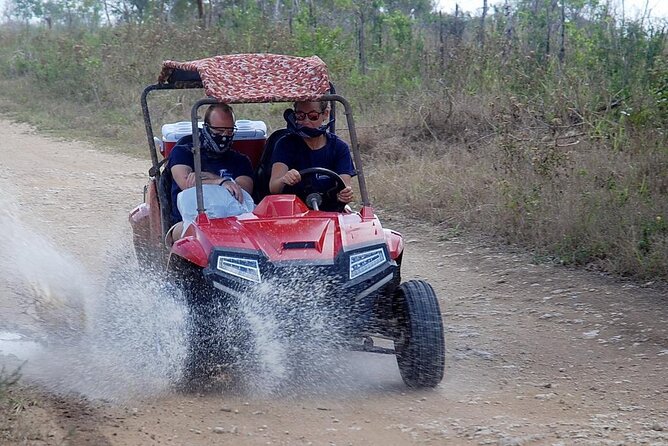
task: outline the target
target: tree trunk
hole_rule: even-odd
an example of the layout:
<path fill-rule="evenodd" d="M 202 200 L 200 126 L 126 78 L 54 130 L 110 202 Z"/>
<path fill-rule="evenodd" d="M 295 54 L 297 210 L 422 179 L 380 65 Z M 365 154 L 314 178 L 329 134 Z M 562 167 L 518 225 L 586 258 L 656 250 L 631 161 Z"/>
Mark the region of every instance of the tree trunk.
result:
<path fill-rule="evenodd" d="M 358 33 L 359 57 L 360 71 L 362 75 L 366 75 L 366 65 L 365 38 L 365 16 L 364 11 L 360 10 L 359 15 L 360 16 Z"/>
<path fill-rule="evenodd" d="M 315 10 L 315 5 L 313 0 L 309 0 L 308 4 L 309 12 L 309 22 L 313 30 L 317 27 L 317 20 Z"/>
<path fill-rule="evenodd" d="M 108 1 L 106 0 L 104 0 L 103 3 L 105 14 L 107 21 L 107 25 L 110 26 L 111 26 L 111 22 L 108 9 Z"/>
<path fill-rule="evenodd" d="M 561 0 L 561 21 L 560 25 L 561 29 L 561 38 L 559 54 L 559 60 L 560 64 L 564 64 L 565 54 L 565 0 Z"/>
<path fill-rule="evenodd" d="M 479 41 L 479 45 L 481 49 L 484 48 L 485 42 L 485 24 L 486 16 L 488 8 L 488 0 L 483 0 L 483 8 L 480 20 Z"/>
<path fill-rule="evenodd" d="M 280 17 L 280 7 L 281 1 L 279 0 L 275 0 L 274 11 L 274 20 L 277 21 Z"/>
<path fill-rule="evenodd" d="M 205 27 L 204 15 L 204 11 L 203 0 L 197 0 L 198 19 L 200 22 L 203 28 Z"/>
<path fill-rule="evenodd" d="M 454 20 L 455 32 L 456 45 L 459 46 L 460 45 L 463 34 L 463 24 L 460 20 L 459 18 L 460 14 L 459 4 L 455 4 L 455 16 Z"/>
<path fill-rule="evenodd" d="M 439 64 L 441 72 L 444 72 L 446 67 L 445 52 L 445 26 L 442 13 L 443 12 L 439 11 L 439 55 L 440 59 Z"/>
<path fill-rule="evenodd" d="M 546 6 L 546 33 L 545 52 L 546 60 L 548 59 L 550 54 L 551 48 L 550 49 L 551 31 L 552 25 L 551 21 L 552 1 Z"/>
<path fill-rule="evenodd" d="M 502 56 L 504 64 L 507 63 L 512 49 L 512 41 L 514 32 L 513 23 L 513 17 L 511 11 L 511 7 L 508 1 L 509 0 L 505 0 L 504 9 L 504 13 L 506 20 L 506 27 L 504 31 L 505 39 L 505 44 L 503 50 Z"/>

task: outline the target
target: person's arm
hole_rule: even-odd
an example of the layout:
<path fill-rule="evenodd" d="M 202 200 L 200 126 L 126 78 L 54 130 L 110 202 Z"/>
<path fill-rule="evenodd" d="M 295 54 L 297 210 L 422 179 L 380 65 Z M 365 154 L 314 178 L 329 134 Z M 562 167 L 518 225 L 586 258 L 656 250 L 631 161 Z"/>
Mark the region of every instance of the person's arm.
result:
<path fill-rule="evenodd" d="M 169 165 L 173 180 L 181 190 L 184 190 L 195 186 L 194 162 L 190 144 L 187 140 L 185 143 L 176 145 L 172 150 L 169 157 Z M 181 142 L 186 138 L 182 138 Z"/>
<path fill-rule="evenodd" d="M 196 177 L 195 173 L 190 166 L 184 165 L 174 165 L 171 169 L 172 175 L 175 181 L 181 190 L 184 190 L 191 187 L 194 187 L 196 183 Z M 223 179 L 217 175 L 207 172 L 201 172 L 202 184 L 218 184 Z"/>
<path fill-rule="evenodd" d="M 280 162 L 275 162 L 272 167 L 272 171 L 269 186 L 270 193 L 275 194 L 281 193 L 286 185 L 290 185 L 291 186 L 301 181 L 301 177 L 298 171 L 294 169 L 289 170 L 287 165 Z"/>
<path fill-rule="evenodd" d="M 352 178 L 349 174 L 341 174 L 340 176 L 346 186 L 345 188 L 340 191 L 337 195 L 337 200 L 343 203 L 349 203 L 353 201 L 354 197 L 353 191 L 351 186 L 351 182 Z"/>
<path fill-rule="evenodd" d="M 272 167 L 269 185 L 269 189 L 270 193 L 275 194 L 282 193 L 286 185 L 294 185 L 301 181 L 301 177 L 298 171 L 289 167 L 295 165 L 295 158 L 298 154 L 300 137 L 296 137 L 299 141 L 296 141 L 293 136 L 289 134 L 280 138 L 276 144 L 272 156 Z"/>
<path fill-rule="evenodd" d="M 355 172 L 353 163 L 349 148 L 347 144 L 341 140 L 337 138 L 335 148 L 336 154 L 335 158 L 336 158 L 334 170 L 340 175 L 346 187 L 337 194 L 337 200 L 345 204 L 352 202 L 354 198 L 353 190 L 351 186 L 352 182 L 352 176 Z"/>
<path fill-rule="evenodd" d="M 254 183 L 252 178 L 250 176 L 242 175 L 235 178 L 235 182 L 243 189 L 248 193 L 252 195 Z"/>
<path fill-rule="evenodd" d="M 226 188 L 236 200 L 243 204 L 244 201 L 243 190 L 250 194 L 252 194 L 254 184 L 253 183 L 253 168 L 249 158 L 244 155 L 236 154 L 229 159 L 228 164 L 229 169 L 237 176 L 233 178 L 229 177 L 217 177 L 215 182 L 219 185 Z"/>
<path fill-rule="evenodd" d="M 194 186 L 194 182 L 190 186 L 190 177 L 192 176 L 194 181 L 194 176 L 190 175 L 193 173 L 191 167 L 187 165 L 182 164 L 178 164 L 171 167 L 171 173 L 173 179 L 181 190 L 184 190 L 190 187 Z"/>
<path fill-rule="evenodd" d="M 225 187 L 235 199 L 241 203 L 243 203 L 244 199 L 242 189 L 251 194 L 253 187 L 253 181 L 251 177 L 244 175 L 236 177 L 233 181 L 230 177 L 222 178 L 218 177 L 217 182 L 221 187 Z"/>

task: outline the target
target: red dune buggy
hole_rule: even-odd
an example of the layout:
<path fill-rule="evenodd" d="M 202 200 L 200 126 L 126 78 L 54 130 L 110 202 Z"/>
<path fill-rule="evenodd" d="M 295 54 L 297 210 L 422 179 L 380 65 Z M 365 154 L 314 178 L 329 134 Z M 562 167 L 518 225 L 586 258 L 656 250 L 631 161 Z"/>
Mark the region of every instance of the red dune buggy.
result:
<path fill-rule="evenodd" d="M 190 358 L 186 369 L 192 376 L 205 375 L 212 365 L 229 362 L 231 357 L 252 348 L 252 340 L 239 335 L 240 329 L 222 336 L 212 327 L 216 318 L 239 316 L 238 307 L 255 299 L 263 293 L 283 287 L 282 293 L 295 289 L 295 295 L 280 301 L 281 318 L 299 318 L 308 293 L 309 306 L 320 306 L 333 316 L 328 320 L 345 341 L 345 347 L 355 350 L 396 355 L 401 376 L 408 387 L 435 387 L 442 380 L 444 369 L 444 334 L 439 303 L 432 287 L 426 281 L 414 280 L 402 283 L 400 274 L 404 243 L 400 233 L 383 228 L 369 201 L 351 108 L 345 97 L 335 94 L 324 63 L 316 56 L 304 58 L 269 54 L 238 54 L 221 56 L 187 62 L 164 61 L 157 83 L 145 88 L 141 100 L 152 165 L 144 195 L 146 200 L 130 213 L 136 254 L 141 266 L 162 271 L 178 285 L 186 299 L 194 321 L 190 341 Z M 323 175 L 333 177 L 338 187 L 333 191 L 313 191 L 304 202 L 295 195 L 267 195 L 272 146 L 282 133 L 278 129 L 266 141 L 263 136 L 252 141 L 235 141 L 232 148 L 250 156 L 256 170 L 254 198 L 257 204 L 253 212 L 233 217 L 211 218 L 207 216 L 200 177 L 201 169 L 198 118 L 199 107 L 220 102 L 231 104 L 306 101 L 330 101 L 333 114 L 337 105 L 343 106 L 359 185 L 361 208 L 358 212 L 329 212 L 318 210 L 322 200 L 330 200 L 345 185 L 335 172 L 318 168 L 301 172 L 302 176 Z M 206 97 L 192 105 L 190 131 L 193 135 L 198 217 L 181 238 L 169 246 L 164 241 L 170 226 L 170 173 L 156 146 L 147 99 L 153 91 L 203 87 Z M 310 290 L 327 290 L 322 293 L 296 291 L 293 278 L 300 277 Z"/>

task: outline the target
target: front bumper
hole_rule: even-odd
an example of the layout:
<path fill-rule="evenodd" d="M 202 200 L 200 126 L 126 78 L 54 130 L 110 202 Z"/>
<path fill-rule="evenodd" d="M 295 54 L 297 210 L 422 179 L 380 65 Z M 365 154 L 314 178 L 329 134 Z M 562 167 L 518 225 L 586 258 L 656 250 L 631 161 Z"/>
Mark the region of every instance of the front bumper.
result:
<path fill-rule="evenodd" d="M 320 305 L 351 319 L 356 326 L 371 320 L 379 297 L 392 293 L 399 277 L 399 266 L 390 258 L 385 245 L 379 245 L 342 252 L 331 262 L 319 264 L 308 260 L 289 262 L 271 262 L 259 251 L 237 251 L 218 249 L 213 251 L 209 260 L 209 267 L 204 269 L 204 275 L 213 287 L 226 295 L 239 299 L 251 300 L 262 299 L 270 295 L 276 297 L 275 301 L 283 305 Z M 351 256 L 367 251 L 383 249 L 385 261 L 351 280 Z M 239 264 L 250 265 L 258 269 L 257 274 L 236 274 L 219 270 L 217 261 L 220 257 L 240 259 Z"/>

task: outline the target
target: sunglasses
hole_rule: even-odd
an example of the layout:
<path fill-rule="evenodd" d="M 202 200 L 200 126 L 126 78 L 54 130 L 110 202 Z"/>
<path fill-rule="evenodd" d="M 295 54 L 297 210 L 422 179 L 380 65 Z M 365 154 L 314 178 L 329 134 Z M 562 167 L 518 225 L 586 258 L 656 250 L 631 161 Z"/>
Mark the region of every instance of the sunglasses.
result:
<path fill-rule="evenodd" d="M 317 121 L 319 118 L 324 112 L 320 112 L 314 111 L 305 112 L 295 111 L 295 117 L 297 121 L 303 121 L 307 118 L 307 116 L 310 121 Z"/>
<path fill-rule="evenodd" d="M 212 131 L 217 134 L 226 135 L 233 135 L 237 129 L 235 125 L 235 127 L 218 127 L 212 126 L 207 124 L 207 127 Z"/>

